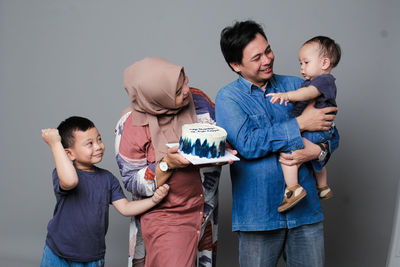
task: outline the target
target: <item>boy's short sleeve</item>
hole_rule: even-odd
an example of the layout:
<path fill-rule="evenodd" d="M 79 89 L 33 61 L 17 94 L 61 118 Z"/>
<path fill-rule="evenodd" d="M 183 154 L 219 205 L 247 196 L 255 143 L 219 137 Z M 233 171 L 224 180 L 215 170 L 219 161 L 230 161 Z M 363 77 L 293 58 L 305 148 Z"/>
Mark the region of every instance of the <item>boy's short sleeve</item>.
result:
<path fill-rule="evenodd" d="M 126 198 L 120 184 L 118 179 L 113 175 L 111 175 L 111 193 L 110 204 L 115 201 L 119 200 L 120 199 Z"/>
<path fill-rule="evenodd" d="M 324 74 L 326 75 L 321 75 L 314 78 L 310 83 L 310 85 L 312 85 L 316 87 L 321 94 L 323 99 L 335 99 L 336 97 L 336 92 L 335 79 L 332 75 L 328 74 Z"/>
<path fill-rule="evenodd" d="M 54 192 L 56 196 L 59 195 L 68 195 L 71 191 L 75 190 L 73 189 L 69 191 L 61 189 L 59 181 L 58 174 L 56 169 L 54 169 L 52 173 L 52 177 L 53 185 Z"/>

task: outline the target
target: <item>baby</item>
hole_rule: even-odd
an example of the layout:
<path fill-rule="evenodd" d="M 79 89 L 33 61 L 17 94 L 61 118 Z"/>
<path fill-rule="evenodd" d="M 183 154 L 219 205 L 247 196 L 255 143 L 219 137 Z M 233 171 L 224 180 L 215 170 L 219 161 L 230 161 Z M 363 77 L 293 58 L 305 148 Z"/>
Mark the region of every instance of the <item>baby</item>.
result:
<path fill-rule="evenodd" d="M 270 93 L 266 95 L 271 97 L 270 102 L 275 103 L 279 102 L 280 104 L 293 102 L 293 117 L 299 116 L 311 101 L 315 101 L 315 107 L 320 108 L 336 106 L 336 91 L 335 78 L 330 74 L 332 70 L 339 63 L 341 56 L 341 50 L 339 45 L 332 39 L 324 36 L 318 36 L 309 40 L 303 44 L 299 52 L 300 69 L 303 76 L 306 80 L 298 90 L 279 93 Z M 303 132 L 303 137 L 320 146 L 322 151 L 317 161 L 312 162 L 315 172 L 320 199 L 327 199 L 333 196 L 331 189 L 327 186 L 327 175 L 326 168 L 321 165 L 328 153 L 329 149 L 327 141 L 333 133 L 333 125 L 330 130 L 322 132 Z M 300 200 L 306 196 L 306 191 L 298 183 L 298 168 L 301 166 L 289 166 L 281 164 L 286 184 L 285 196 L 277 211 L 284 212 L 296 205 Z"/>

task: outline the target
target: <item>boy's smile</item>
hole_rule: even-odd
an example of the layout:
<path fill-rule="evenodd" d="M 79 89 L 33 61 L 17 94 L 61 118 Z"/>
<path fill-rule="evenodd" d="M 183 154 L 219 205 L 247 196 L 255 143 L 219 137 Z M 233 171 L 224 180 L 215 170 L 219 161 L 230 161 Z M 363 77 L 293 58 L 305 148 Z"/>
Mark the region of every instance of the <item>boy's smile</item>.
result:
<path fill-rule="evenodd" d="M 72 147 L 66 149 L 69 157 L 73 162 L 75 167 L 82 170 L 91 171 L 94 169 L 94 164 L 99 163 L 102 159 L 105 149 L 104 143 L 103 143 L 100 135 L 96 127 L 92 127 L 85 131 L 80 131 L 78 130 L 73 132 L 74 139 L 74 143 Z"/>

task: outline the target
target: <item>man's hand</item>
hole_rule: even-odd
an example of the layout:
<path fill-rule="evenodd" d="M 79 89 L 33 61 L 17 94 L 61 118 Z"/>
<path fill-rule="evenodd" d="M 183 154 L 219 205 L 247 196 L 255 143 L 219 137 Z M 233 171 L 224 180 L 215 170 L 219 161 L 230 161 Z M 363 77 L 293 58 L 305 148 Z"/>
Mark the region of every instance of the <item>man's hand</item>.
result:
<path fill-rule="evenodd" d="M 168 193 L 169 189 L 169 185 L 167 184 L 163 184 L 163 185 L 157 188 L 152 197 L 152 201 L 157 204 L 160 203 L 163 198 L 165 198 Z"/>
<path fill-rule="evenodd" d="M 42 129 L 42 137 L 43 139 L 50 147 L 57 143 L 61 142 L 61 138 L 57 129 Z"/>
<path fill-rule="evenodd" d="M 279 160 L 282 164 L 290 166 L 297 165 L 299 166 L 304 163 L 312 160 L 317 159 L 321 151 L 321 148 L 317 145 L 305 138 L 302 138 L 302 139 L 304 143 L 304 148 L 302 149 L 296 150 L 294 152 L 293 150 L 291 154 L 285 153 L 280 153 L 280 158 Z"/>
<path fill-rule="evenodd" d="M 296 118 L 301 132 L 306 131 L 324 131 L 329 130 L 332 125 L 334 119 L 337 115 L 327 114 L 339 110 L 335 107 L 328 107 L 320 109 L 314 108 L 315 101 L 312 101 L 306 108 L 301 115 Z"/>

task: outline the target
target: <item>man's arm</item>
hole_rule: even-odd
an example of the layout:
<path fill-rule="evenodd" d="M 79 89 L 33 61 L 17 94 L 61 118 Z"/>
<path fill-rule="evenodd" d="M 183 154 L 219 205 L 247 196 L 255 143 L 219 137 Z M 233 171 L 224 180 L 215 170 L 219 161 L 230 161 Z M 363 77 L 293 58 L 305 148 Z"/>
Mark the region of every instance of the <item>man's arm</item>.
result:
<path fill-rule="evenodd" d="M 66 190 L 70 190 L 74 188 L 78 185 L 79 180 L 74 166 L 72 162 L 68 157 L 61 143 L 61 138 L 57 129 L 42 129 L 42 137 L 45 142 L 50 146 L 54 159 L 60 186 L 61 189 Z"/>
<path fill-rule="evenodd" d="M 337 115 L 325 114 L 328 113 L 337 111 L 337 107 L 329 107 L 321 109 L 317 109 L 313 107 L 314 103 L 310 103 L 300 116 L 297 119 L 299 123 L 299 127 L 301 131 L 324 131 L 329 130 L 332 126 L 333 120 Z M 305 138 L 303 138 L 304 144 L 304 148 L 294 151 L 290 154 L 281 153 L 280 158 L 280 163 L 290 166 L 303 163 L 308 161 L 317 159 L 322 150 L 320 146 L 311 142 Z M 339 140 L 340 138 L 336 127 L 334 127 L 334 132 L 331 139 L 324 145 L 328 152 L 326 159 L 322 162 L 322 166 L 326 164 L 331 154 L 336 150 L 339 145 Z M 316 112 L 315 116 L 313 114 Z"/>
<path fill-rule="evenodd" d="M 330 113 L 338 111 L 337 107 L 329 107 L 318 109 L 314 107 L 315 103 L 313 100 L 305 109 L 300 116 L 296 117 L 298 124 L 300 132 L 307 131 L 326 131 L 330 129 L 336 116 L 337 115 L 329 114 Z"/>

